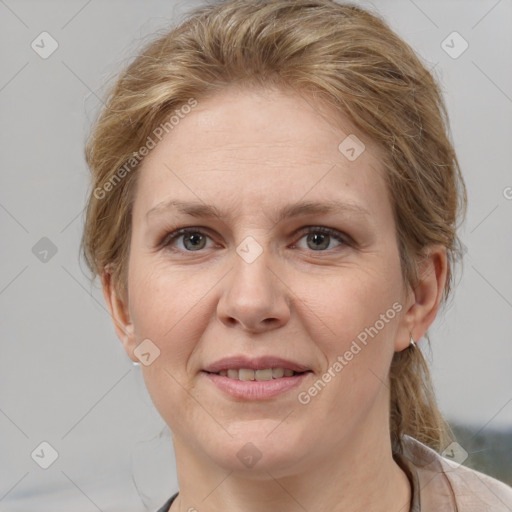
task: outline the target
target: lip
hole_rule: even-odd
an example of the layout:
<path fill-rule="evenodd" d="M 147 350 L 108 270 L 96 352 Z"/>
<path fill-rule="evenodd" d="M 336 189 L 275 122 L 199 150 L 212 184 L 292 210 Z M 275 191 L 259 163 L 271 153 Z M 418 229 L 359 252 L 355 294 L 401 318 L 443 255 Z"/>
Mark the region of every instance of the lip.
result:
<path fill-rule="evenodd" d="M 310 371 L 289 377 L 283 377 L 266 381 L 244 381 L 233 379 L 228 377 L 202 371 L 201 374 L 203 375 L 220 390 L 229 395 L 235 398 L 246 400 L 263 400 L 271 398 L 291 390 L 300 385 L 312 372 Z"/>
<path fill-rule="evenodd" d="M 258 370 L 272 368 L 279 368 L 290 369 L 296 372 L 305 372 L 311 369 L 309 368 L 290 360 L 272 356 L 264 356 L 256 358 L 249 358 L 243 355 L 222 358 L 221 359 L 203 368 L 204 372 L 216 373 L 222 370 L 233 369 L 239 369 L 243 368 L 247 369 Z"/>

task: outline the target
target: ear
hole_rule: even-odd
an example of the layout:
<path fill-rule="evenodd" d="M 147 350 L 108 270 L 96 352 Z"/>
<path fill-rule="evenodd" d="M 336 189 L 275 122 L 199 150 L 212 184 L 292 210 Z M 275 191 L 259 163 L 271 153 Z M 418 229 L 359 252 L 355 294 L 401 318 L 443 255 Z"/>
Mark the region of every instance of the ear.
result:
<path fill-rule="evenodd" d="M 448 265 L 445 246 L 439 245 L 431 245 L 426 248 L 424 256 L 419 265 L 418 275 L 419 281 L 415 289 L 411 290 L 405 304 L 406 310 L 399 327 L 395 343 L 395 351 L 401 351 L 409 347 L 411 335 L 416 342 L 424 336 L 437 315 L 442 298 L 448 271 Z"/>
<path fill-rule="evenodd" d="M 137 345 L 135 339 L 134 327 L 130 316 L 127 298 L 119 297 L 115 289 L 114 283 L 110 267 L 106 266 L 101 276 L 102 288 L 103 294 L 113 322 L 118 337 L 122 343 L 125 350 L 130 359 L 135 362 L 139 362 L 139 359 L 135 356 L 133 352 Z"/>

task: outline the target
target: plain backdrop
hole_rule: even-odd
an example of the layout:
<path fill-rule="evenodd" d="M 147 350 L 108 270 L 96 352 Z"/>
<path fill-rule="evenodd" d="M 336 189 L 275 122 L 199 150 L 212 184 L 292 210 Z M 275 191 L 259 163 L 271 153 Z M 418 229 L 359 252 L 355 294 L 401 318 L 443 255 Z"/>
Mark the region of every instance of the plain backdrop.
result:
<path fill-rule="evenodd" d="M 99 108 L 106 81 L 128 63 L 142 43 L 156 30 L 170 25 L 198 1 L 46 1 L 0 0 L 1 65 L 0 69 L 1 157 L 0 218 L 1 231 L 0 300 L 1 319 L 0 394 L 0 511 L 76 512 L 156 510 L 178 487 L 170 438 L 143 385 L 140 369 L 131 363 L 116 336 L 98 284 L 91 287 L 77 256 L 89 179 L 82 148 L 90 125 Z M 466 249 L 464 265 L 452 305 L 431 329 L 433 377 L 442 410 L 449 419 L 482 428 L 510 428 L 512 421 L 512 174 L 512 2 L 508 0 L 439 1 L 379 0 L 360 3 L 382 14 L 392 27 L 422 56 L 442 84 L 449 111 L 454 141 L 469 193 L 469 212 L 461 233 Z M 45 59 L 40 55 L 57 44 L 57 49 Z M 53 458 L 58 457 L 46 470 L 40 466 Z"/>

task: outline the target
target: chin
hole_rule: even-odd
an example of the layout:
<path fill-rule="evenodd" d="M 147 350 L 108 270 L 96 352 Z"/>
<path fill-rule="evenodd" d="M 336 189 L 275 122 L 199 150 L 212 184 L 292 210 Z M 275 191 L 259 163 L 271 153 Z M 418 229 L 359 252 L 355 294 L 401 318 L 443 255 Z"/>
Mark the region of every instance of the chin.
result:
<path fill-rule="evenodd" d="M 270 473 L 275 477 L 279 476 L 283 477 L 297 472 L 298 468 L 307 457 L 307 450 L 305 450 L 304 435 L 290 435 L 289 428 L 279 432 L 279 428 L 286 426 L 273 420 L 254 420 L 249 427 L 247 422 L 239 423 L 227 429 L 234 437 L 228 439 L 224 438 L 218 440 L 207 450 L 210 458 L 219 466 L 225 470 L 242 474 L 247 478 L 268 479 Z"/>

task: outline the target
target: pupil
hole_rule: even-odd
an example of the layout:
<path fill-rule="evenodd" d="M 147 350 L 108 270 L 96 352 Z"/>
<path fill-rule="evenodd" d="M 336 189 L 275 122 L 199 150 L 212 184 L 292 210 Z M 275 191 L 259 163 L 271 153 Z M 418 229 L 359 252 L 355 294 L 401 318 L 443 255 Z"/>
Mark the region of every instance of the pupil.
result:
<path fill-rule="evenodd" d="M 193 248 L 197 248 L 200 244 L 202 240 L 201 239 L 203 238 L 202 235 L 198 234 L 192 234 L 188 236 L 188 240 L 191 244 Z"/>
<path fill-rule="evenodd" d="M 313 241 L 314 239 L 314 245 L 316 249 L 320 248 L 324 248 L 328 246 L 329 235 L 321 234 L 313 234 L 312 236 L 311 234 Z M 321 242 L 318 245 L 317 242 Z M 319 245 L 323 243 L 324 241 L 323 245 Z M 327 241 L 327 243 L 324 242 Z"/>

